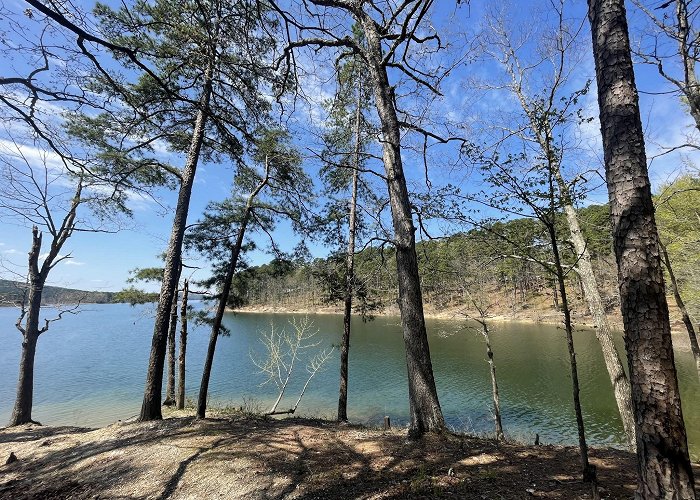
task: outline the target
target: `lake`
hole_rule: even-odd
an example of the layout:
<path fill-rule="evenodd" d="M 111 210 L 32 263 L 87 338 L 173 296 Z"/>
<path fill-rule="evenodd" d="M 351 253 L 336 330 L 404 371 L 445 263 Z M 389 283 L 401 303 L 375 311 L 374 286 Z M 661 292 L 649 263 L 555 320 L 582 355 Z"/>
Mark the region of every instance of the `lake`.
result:
<path fill-rule="evenodd" d="M 154 306 L 86 305 L 81 313 L 52 324 L 50 330 L 41 336 L 37 350 L 33 417 L 46 425 L 102 426 L 139 413 L 151 340 Z M 576 444 L 577 439 L 564 330 L 551 325 L 534 325 L 518 323 L 492 323 L 492 342 L 497 369 L 505 434 L 530 443 L 538 432 L 543 443 Z M 408 412 L 406 369 L 399 317 L 381 317 L 366 323 L 354 317 L 351 345 L 348 414 L 352 421 L 378 425 L 386 414 L 397 424 L 406 423 Z M 482 335 L 468 328 L 469 323 L 459 320 L 428 320 L 429 339 L 438 392 L 447 423 L 456 430 L 484 434 L 493 432 L 490 381 Z M 291 328 L 288 321 L 301 315 L 263 314 L 228 314 L 224 320 L 232 336 L 219 338 L 210 387 L 210 404 L 266 408 L 277 394 L 273 384 L 261 385 L 265 379 L 250 357 L 262 358 L 264 351 L 260 338 L 273 322 L 276 328 Z M 625 440 L 600 348 L 592 330 L 578 329 L 575 336 L 583 410 L 589 444 L 620 446 Z M 14 399 L 20 348 L 20 334 L 14 328 L 18 310 L 0 307 L 0 330 L 3 340 L 0 355 L 0 423 L 8 422 Z M 695 460 L 700 459 L 700 386 L 690 350 L 676 349 L 676 359 L 691 452 Z M 337 350 L 322 372 L 313 378 L 297 414 L 334 418 L 337 406 L 339 358 Z M 208 328 L 191 324 L 187 355 L 187 397 L 196 400 L 209 333 Z M 339 344 L 342 330 L 341 315 L 311 315 L 322 348 Z M 305 379 L 305 362 L 301 362 L 280 409 L 292 406 Z"/>

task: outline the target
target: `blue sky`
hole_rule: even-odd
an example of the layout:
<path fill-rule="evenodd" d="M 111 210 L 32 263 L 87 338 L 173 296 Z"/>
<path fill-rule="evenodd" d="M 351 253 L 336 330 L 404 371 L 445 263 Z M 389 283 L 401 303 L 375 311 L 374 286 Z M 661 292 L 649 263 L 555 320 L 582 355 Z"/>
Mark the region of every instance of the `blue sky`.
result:
<path fill-rule="evenodd" d="M 148 199 L 136 198 L 132 200 L 133 218 L 125 223 L 126 228 L 115 234 L 77 233 L 68 241 L 62 254 L 70 253 L 72 258 L 62 262 L 50 273 L 49 284 L 91 290 L 117 290 L 124 287 L 130 268 L 159 266 L 157 255 L 163 251 L 169 236 L 175 192 L 160 190 L 157 195 L 162 206 Z M 455 121 L 479 121 L 482 116 L 501 115 L 517 108 L 517 103 L 498 92 L 476 92 L 468 87 L 474 76 L 487 80 L 496 76 L 500 68 L 482 57 L 469 64 L 461 64 L 441 84 L 445 96 L 431 104 L 430 116 L 437 121 L 446 116 Z M 670 89 L 653 67 L 636 65 L 636 74 L 649 157 L 659 151 L 659 145 L 668 146 L 684 142 L 686 135 L 694 133 L 692 121 L 681 105 L 676 95 L 662 93 Z M 321 102 L 333 95 L 332 73 L 324 59 L 306 53 L 306 63 L 314 65 L 315 75 L 304 77 L 308 101 L 300 101 L 290 122 L 296 143 L 302 151 L 316 146 L 312 133 L 323 127 L 324 113 Z M 451 41 L 469 40 L 481 22 L 483 2 L 475 2 L 457 9 L 452 1 L 440 0 L 436 6 L 434 24 Z M 222 199 L 230 193 L 232 169 L 212 164 L 202 164 L 198 171 L 191 202 L 189 222 L 195 221 L 209 201 Z M 27 226 L 4 216 L 0 221 L 0 263 L 7 269 L 22 272 L 32 236 Z M 479 176 L 466 177 L 465 170 L 449 168 L 454 156 L 454 148 L 431 149 L 430 177 L 436 187 L 448 183 L 461 184 L 467 189 L 480 186 Z M 581 131 L 585 161 L 602 169 L 595 88 L 583 100 L 583 108 L 595 119 Z M 655 188 L 676 175 L 684 159 L 692 161 L 694 157 L 688 153 L 678 153 L 653 160 L 649 174 Z M 530 29 L 533 18 L 543 25 L 549 21 L 543 12 L 545 1 L 514 2 L 512 24 Z M 572 88 L 594 77 L 587 21 L 579 38 L 581 58 L 572 77 Z M 425 190 L 423 166 L 418 156 L 407 152 L 404 159 L 410 189 Z M 299 239 L 282 223 L 275 234 L 278 246 L 289 251 Z M 575 25 L 585 13 L 585 2 L 579 0 L 566 5 L 567 15 Z M 252 264 L 260 264 L 270 259 L 265 238 L 258 240 L 261 249 L 249 257 Z M 632 33 L 639 32 L 645 19 L 629 7 Z M 602 188 L 589 195 L 589 202 L 604 202 L 608 197 Z M 323 256 L 328 252 L 319 242 L 309 242 L 313 256 Z M 23 1 L 13 0 L 4 4 L 7 9 L 24 9 Z M 307 159 L 308 169 L 315 178 L 318 166 Z M 205 277 L 207 264 L 201 260 L 192 259 L 205 268 L 195 276 Z M 472 33 L 465 35 L 458 33 L 464 26 Z M 15 58 L 12 68 L 21 68 L 20 63 Z M 183 161 L 181 157 L 173 160 L 180 166 Z M 6 270 L 1 277 L 13 278 Z M 436 223 L 436 229 L 450 230 Z"/>

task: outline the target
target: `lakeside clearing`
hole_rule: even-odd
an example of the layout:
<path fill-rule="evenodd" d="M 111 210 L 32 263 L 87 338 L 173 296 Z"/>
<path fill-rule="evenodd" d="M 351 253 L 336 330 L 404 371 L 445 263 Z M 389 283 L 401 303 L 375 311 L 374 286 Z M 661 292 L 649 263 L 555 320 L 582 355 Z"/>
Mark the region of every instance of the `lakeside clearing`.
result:
<path fill-rule="evenodd" d="M 28 425 L 0 430 L 0 499 L 56 498 L 60 499 L 129 498 L 134 499 L 177 498 L 285 498 L 292 499 L 337 498 L 397 499 L 430 497 L 492 499 L 548 498 L 553 499 L 590 498 L 590 487 L 580 481 L 578 449 L 574 447 L 533 446 L 447 433 L 409 441 L 405 429 L 378 430 L 326 421 L 291 418 L 273 419 L 241 414 L 220 415 L 202 421 L 187 415 L 146 423 L 116 423 L 100 429 Z M 634 454 L 607 448 L 591 448 L 592 463 L 597 466 L 602 498 L 631 498 L 636 479 Z M 11 452 L 18 458 L 14 463 L 4 464 Z"/>

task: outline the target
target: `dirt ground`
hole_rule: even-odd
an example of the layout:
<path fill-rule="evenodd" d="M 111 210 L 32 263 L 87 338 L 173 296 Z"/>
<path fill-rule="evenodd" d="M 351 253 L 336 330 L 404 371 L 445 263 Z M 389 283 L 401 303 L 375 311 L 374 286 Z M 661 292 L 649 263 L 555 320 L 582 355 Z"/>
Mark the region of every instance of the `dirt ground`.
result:
<path fill-rule="evenodd" d="M 277 420 L 246 416 L 198 420 L 188 416 L 147 423 L 119 423 L 97 430 L 76 428 L 28 426 L 0 429 L 0 499 L 56 499 L 163 499 L 236 498 L 247 499 L 280 498 L 296 499 L 341 498 L 400 499 L 409 498 L 458 498 L 495 499 L 543 498 L 558 499 L 591 498 L 589 486 L 580 481 L 577 449 L 549 446 L 526 446 L 450 434 L 431 435 L 420 440 L 409 440 L 404 429 L 384 431 L 314 420 L 292 419 Z M 590 455 L 598 470 L 602 498 L 631 498 L 635 476 L 634 457 L 626 451 L 593 448 Z M 12 452 L 18 461 L 4 464 Z"/>

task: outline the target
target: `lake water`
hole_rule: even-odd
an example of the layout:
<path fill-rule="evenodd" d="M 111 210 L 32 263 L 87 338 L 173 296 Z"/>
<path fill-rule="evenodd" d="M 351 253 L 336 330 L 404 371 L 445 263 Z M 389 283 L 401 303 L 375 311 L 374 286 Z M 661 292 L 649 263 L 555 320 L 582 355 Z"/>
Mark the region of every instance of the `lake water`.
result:
<path fill-rule="evenodd" d="M 48 425 L 102 426 L 138 414 L 151 341 L 153 306 L 87 305 L 79 315 L 65 317 L 40 338 L 37 351 L 35 378 L 34 418 Z M 498 374 L 505 434 L 530 442 L 537 432 L 544 443 L 576 444 L 577 436 L 564 331 L 553 326 L 512 323 L 493 323 L 492 341 Z M 387 414 L 398 424 L 406 423 L 408 411 L 406 369 L 399 318 L 381 316 L 368 324 L 354 317 L 350 356 L 349 418 L 356 422 L 379 424 Z M 440 400 L 448 424 L 457 430 L 480 433 L 492 433 L 490 380 L 483 339 L 462 321 L 428 320 L 431 353 Z M 269 329 L 272 321 L 277 328 L 291 328 L 287 321 L 299 315 L 229 314 L 224 320 L 233 335 L 219 338 L 210 387 L 210 403 L 267 407 L 277 394 L 273 386 L 259 386 L 265 379 L 250 357 L 263 355 L 260 333 Z M 600 348 L 592 330 L 576 330 L 575 337 L 585 423 L 589 444 L 620 446 L 624 438 Z M 0 334 L 3 338 L 0 354 L 0 422 L 6 423 L 13 407 L 21 338 L 14 326 L 18 310 L 0 307 Z M 700 459 L 700 387 L 691 352 L 677 349 L 676 360 L 691 451 L 695 460 Z M 336 351 L 324 370 L 313 379 L 299 408 L 299 414 L 333 418 L 337 407 L 339 357 Z M 187 366 L 187 396 L 196 400 L 209 331 L 190 323 Z M 338 345 L 342 328 L 341 315 L 311 315 L 322 346 Z M 280 409 L 294 403 L 305 372 L 303 362 Z"/>

